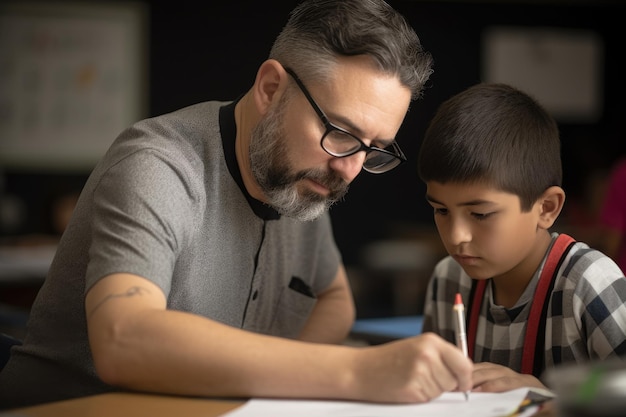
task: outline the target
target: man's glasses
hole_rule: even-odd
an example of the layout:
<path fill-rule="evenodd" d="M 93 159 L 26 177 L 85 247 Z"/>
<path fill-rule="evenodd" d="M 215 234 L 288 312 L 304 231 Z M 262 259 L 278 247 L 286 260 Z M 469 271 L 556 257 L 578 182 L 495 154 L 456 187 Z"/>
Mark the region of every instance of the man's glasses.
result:
<path fill-rule="evenodd" d="M 326 129 L 321 139 L 320 144 L 323 149 L 329 154 L 335 157 L 347 157 L 361 151 L 366 151 L 366 156 L 362 167 L 368 172 L 377 174 L 389 171 L 407 160 L 398 144 L 394 141 L 384 149 L 373 146 L 367 146 L 361 139 L 344 129 L 332 123 L 314 100 L 309 92 L 294 71 L 289 68 L 285 67 L 285 71 L 292 77 L 317 114 Z"/>

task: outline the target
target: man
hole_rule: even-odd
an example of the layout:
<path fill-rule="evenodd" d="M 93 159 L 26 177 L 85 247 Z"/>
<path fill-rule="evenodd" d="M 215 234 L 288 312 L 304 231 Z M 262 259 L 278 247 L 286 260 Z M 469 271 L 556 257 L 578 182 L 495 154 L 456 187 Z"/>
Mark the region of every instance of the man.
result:
<path fill-rule="evenodd" d="M 252 89 L 232 103 L 206 102 L 138 123 L 122 133 L 92 173 L 83 191 L 45 283 L 33 307 L 27 336 L 0 376 L 0 399 L 16 406 L 123 389 L 173 394 L 205 396 L 335 398 L 392 402 L 424 402 L 448 390 L 471 388 L 471 364 L 455 346 L 429 334 L 382 346 L 358 348 L 339 345 L 351 328 L 355 313 L 347 277 L 333 238 L 327 209 L 347 192 L 348 185 L 363 169 L 377 174 L 393 168 L 406 159 L 394 140 L 412 99 L 417 98 L 431 72 L 431 57 L 422 48 L 416 35 L 397 12 L 380 0 L 312 1 L 299 4 L 274 44 L 269 59 L 260 65 Z"/>

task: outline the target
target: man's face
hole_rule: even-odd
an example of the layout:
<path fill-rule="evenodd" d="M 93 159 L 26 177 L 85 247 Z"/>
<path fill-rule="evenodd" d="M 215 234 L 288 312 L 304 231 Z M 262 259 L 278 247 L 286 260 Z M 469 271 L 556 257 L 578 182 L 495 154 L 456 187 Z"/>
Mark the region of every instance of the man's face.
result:
<path fill-rule="evenodd" d="M 268 203 L 284 215 L 302 220 L 311 220 L 317 218 L 333 204 L 343 198 L 351 182 L 361 171 L 365 155 L 364 151 L 342 158 L 331 156 L 321 146 L 321 139 L 325 131 L 325 126 L 307 99 L 291 79 L 287 78 L 290 84 L 281 96 L 270 107 L 253 130 L 250 145 L 250 156 L 252 172 Z M 395 137 L 402 123 L 410 102 L 410 91 L 401 84 L 397 78 L 383 74 L 374 69 L 369 61 L 362 57 L 340 58 L 331 79 L 323 82 L 311 82 L 307 87 L 312 97 L 331 122 L 357 136 L 368 146 L 386 147 Z"/>
<path fill-rule="evenodd" d="M 256 180 L 268 200 L 268 203 L 284 215 L 304 221 L 312 220 L 318 217 L 347 193 L 349 185 L 335 171 L 313 168 L 298 170 L 292 166 L 289 160 L 289 144 L 283 124 L 285 110 L 289 104 L 288 94 L 282 96 L 276 106 L 273 106 L 253 129 L 250 150 L 251 167 Z M 305 188 L 300 191 L 298 186 L 299 182 L 306 179 L 313 181 L 322 185 L 328 190 L 328 194 L 320 194 Z"/>

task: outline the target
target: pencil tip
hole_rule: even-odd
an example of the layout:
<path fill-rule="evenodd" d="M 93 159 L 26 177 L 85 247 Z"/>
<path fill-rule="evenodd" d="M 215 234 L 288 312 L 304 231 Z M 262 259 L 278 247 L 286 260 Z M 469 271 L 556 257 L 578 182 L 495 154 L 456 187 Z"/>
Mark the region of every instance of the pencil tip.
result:
<path fill-rule="evenodd" d="M 456 293 L 455 300 L 455 302 L 454 303 L 458 305 L 458 304 L 462 304 L 462 298 L 460 293 Z"/>

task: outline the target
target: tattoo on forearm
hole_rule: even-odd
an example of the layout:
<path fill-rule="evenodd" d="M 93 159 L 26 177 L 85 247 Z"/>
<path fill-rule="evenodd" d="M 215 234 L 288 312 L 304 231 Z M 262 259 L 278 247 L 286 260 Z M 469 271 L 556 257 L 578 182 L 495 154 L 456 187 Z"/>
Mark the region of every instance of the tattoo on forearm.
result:
<path fill-rule="evenodd" d="M 105 303 L 114 298 L 128 297 L 132 297 L 145 294 L 149 294 L 151 292 L 145 288 L 135 286 L 129 288 L 126 292 L 117 294 L 109 294 L 97 304 L 89 314 L 89 317 L 93 315 L 97 309 Z"/>

